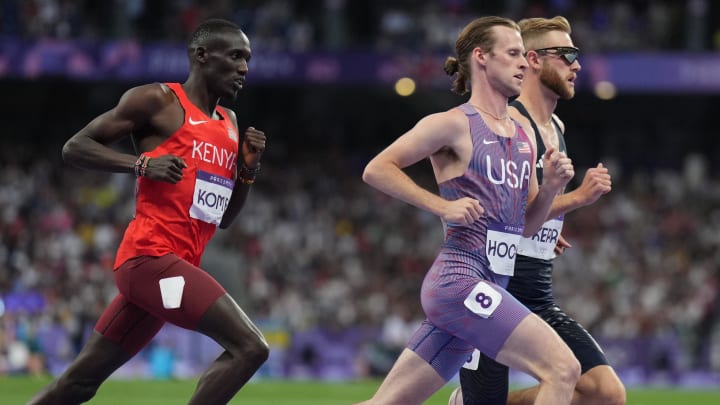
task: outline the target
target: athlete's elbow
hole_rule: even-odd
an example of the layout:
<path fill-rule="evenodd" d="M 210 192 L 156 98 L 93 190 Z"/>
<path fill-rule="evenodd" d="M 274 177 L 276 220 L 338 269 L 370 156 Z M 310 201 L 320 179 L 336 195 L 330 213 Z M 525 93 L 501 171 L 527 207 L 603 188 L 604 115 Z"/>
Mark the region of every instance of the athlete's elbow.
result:
<path fill-rule="evenodd" d="M 64 162 L 71 165 L 76 165 L 77 147 L 77 142 L 74 136 L 64 143 L 61 154 Z"/>
<path fill-rule="evenodd" d="M 375 160 L 373 160 L 367 164 L 363 172 L 362 176 L 362 180 L 367 184 L 371 185 L 375 185 L 382 176 L 383 171 L 380 164 Z"/>
<path fill-rule="evenodd" d="M 362 180 L 367 184 L 371 184 L 372 178 L 373 178 L 373 174 L 372 169 L 370 164 L 368 164 L 365 168 L 362 174 Z"/>
<path fill-rule="evenodd" d="M 223 230 L 229 228 L 233 222 L 234 218 L 229 218 L 226 216 L 225 215 L 218 226 L 218 228 Z"/>
<path fill-rule="evenodd" d="M 219 230 L 220 229 L 225 229 L 229 228 L 232 223 L 234 218 L 226 214 L 223 217 L 218 225 Z"/>

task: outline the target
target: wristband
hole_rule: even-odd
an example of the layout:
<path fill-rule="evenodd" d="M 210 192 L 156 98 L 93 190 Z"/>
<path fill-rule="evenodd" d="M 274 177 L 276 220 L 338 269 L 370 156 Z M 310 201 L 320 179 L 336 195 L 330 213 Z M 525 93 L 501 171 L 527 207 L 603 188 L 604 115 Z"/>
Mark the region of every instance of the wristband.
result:
<path fill-rule="evenodd" d="M 239 167 L 238 174 L 238 180 L 242 183 L 247 185 L 251 185 L 255 182 L 256 176 L 260 171 L 260 163 L 254 168 L 248 168 L 244 163 Z"/>
<path fill-rule="evenodd" d="M 146 170 L 148 165 L 151 158 L 143 154 L 141 154 L 139 158 L 137 160 L 134 166 L 134 170 L 135 174 L 137 177 L 141 177 L 145 176 Z"/>

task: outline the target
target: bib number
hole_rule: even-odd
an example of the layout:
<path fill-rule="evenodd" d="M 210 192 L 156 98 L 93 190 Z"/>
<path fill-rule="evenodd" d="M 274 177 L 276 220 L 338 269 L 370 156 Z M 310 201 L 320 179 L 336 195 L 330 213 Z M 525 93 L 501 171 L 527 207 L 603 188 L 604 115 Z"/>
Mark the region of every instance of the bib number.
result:
<path fill-rule="evenodd" d="M 234 180 L 210 173 L 198 170 L 197 173 L 192 205 L 189 213 L 191 218 L 194 218 L 210 224 L 219 225 L 227 207 L 234 187 Z"/>
<path fill-rule="evenodd" d="M 502 300 L 502 295 L 497 291 L 488 283 L 485 281 L 480 281 L 473 289 L 464 301 L 464 306 L 476 314 L 484 318 L 489 318 L 500 304 Z"/>
<path fill-rule="evenodd" d="M 490 269 L 497 274 L 511 276 L 514 274 L 514 266 L 522 233 L 523 227 L 518 225 L 512 225 L 495 222 L 491 222 L 488 226 L 486 244 L 486 255 L 490 263 Z"/>
<path fill-rule="evenodd" d="M 542 227 L 536 234 L 529 238 L 522 238 L 519 245 L 518 252 L 523 255 L 535 258 L 548 260 L 552 259 L 556 256 L 554 251 L 563 226 L 563 216 L 559 216 L 544 223 Z"/>

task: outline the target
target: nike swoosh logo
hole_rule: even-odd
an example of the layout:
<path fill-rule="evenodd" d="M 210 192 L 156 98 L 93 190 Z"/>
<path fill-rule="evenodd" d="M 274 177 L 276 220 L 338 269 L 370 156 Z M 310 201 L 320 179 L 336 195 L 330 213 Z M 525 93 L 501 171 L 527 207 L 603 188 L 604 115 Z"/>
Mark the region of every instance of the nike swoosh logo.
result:
<path fill-rule="evenodd" d="M 208 122 L 207 120 L 200 120 L 196 121 L 191 118 L 193 117 L 190 117 L 188 121 L 191 125 L 197 125 L 202 124 Z"/>
<path fill-rule="evenodd" d="M 483 139 L 483 144 L 488 145 L 493 144 L 498 142 L 497 140 L 493 141 L 490 141 L 486 139 Z"/>

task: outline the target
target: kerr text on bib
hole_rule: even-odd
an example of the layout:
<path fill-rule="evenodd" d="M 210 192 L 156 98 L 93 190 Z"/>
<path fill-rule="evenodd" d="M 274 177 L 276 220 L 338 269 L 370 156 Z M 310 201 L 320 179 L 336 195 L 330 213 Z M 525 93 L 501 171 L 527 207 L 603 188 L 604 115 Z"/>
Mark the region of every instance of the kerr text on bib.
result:
<path fill-rule="evenodd" d="M 556 256 L 554 250 L 562 229 L 564 217 L 561 216 L 545 222 L 539 231 L 529 238 L 522 238 L 519 246 L 518 253 L 522 255 L 545 260 L 553 259 Z"/>

